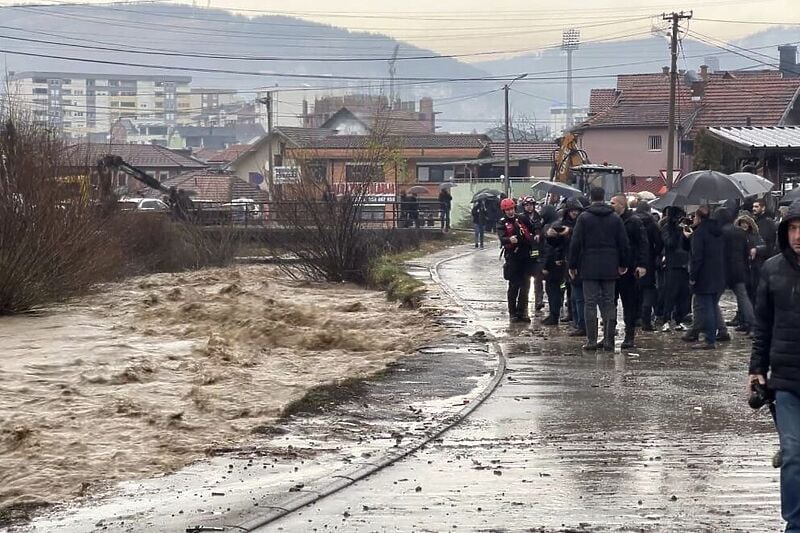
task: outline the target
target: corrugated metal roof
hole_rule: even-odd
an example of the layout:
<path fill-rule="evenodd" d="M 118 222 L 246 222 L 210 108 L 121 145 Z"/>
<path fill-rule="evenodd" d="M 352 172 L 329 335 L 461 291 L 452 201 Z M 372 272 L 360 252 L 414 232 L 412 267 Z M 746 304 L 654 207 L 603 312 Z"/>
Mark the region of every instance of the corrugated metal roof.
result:
<path fill-rule="evenodd" d="M 711 127 L 707 130 L 713 135 L 721 139 L 745 148 L 800 148 L 800 126 L 776 126 L 764 127 L 754 126 L 748 127 Z"/>

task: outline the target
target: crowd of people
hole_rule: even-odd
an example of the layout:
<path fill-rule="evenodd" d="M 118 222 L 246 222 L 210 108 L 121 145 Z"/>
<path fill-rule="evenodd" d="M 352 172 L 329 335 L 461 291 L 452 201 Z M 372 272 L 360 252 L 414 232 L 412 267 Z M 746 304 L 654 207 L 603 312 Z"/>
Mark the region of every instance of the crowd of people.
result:
<path fill-rule="evenodd" d="M 688 213 L 681 207 L 669 207 L 659 214 L 645 201 L 619 195 L 606 202 L 603 188 L 591 189 L 589 198 L 573 197 L 557 205 L 540 204 L 532 197 L 502 200 L 497 232 L 503 251 L 509 317 L 512 322 L 530 323 L 529 303 L 531 288 L 536 312 L 548 308 L 541 325 L 571 324 L 568 335 L 586 338 L 583 350 L 614 350 L 617 327 L 617 303 L 621 302 L 624 327 L 623 349 L 634 348 L 637 331 L 683 331 L 682 339 L 701 349 L 714 349 L 718 343 L 731 340 L 730 329 L 749 337 L 755 326 L 754 298 L 765 261 L 777 253 L 778 222 L 767 214 L 767 203 L 757 199 L 748 210 L 738 208 L 701 206 Z M 736 316 L 724 321 L 718 299 L 728 289 L 738 302 Z M 472 211 L 476 229 L 476 247 L 483 246 L 482 226 L 488 214 Z"/>

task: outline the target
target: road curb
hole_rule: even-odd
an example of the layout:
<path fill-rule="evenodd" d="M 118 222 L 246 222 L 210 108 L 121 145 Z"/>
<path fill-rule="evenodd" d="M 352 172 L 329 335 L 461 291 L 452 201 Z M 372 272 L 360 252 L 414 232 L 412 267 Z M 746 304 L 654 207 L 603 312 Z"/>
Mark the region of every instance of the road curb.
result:
<path fill-rule="evenodd" d="M 491 351 L 497 356 L 498 362 L 491 380 L 477 396 L 458 412 L 448 417 L 425 433 L 421 438 L 399 447 L 368 463 L 339 470 L 328 476 L 333 480 L 318 489 L 302 493 L 271 508 L 270 512 L 255 519 L 244 522 L 232 527 L 241 531 L 252 531 L 263 527 L 302 508 L 315 503 L 326 497 L 336 493 L 418 451 L 461 422 L 483 403 L 497 388 L 506 370 L 506 359 L 497 341 L 491 335 L 485 334 Z M 476 316 L 471 308 L 440 277 L 438 271 L 442 264 L 476 253 L 473 251 L 468 251 L 440 260 L 429 268 L 431 278 L 451 299 L 467 313 Z"/>

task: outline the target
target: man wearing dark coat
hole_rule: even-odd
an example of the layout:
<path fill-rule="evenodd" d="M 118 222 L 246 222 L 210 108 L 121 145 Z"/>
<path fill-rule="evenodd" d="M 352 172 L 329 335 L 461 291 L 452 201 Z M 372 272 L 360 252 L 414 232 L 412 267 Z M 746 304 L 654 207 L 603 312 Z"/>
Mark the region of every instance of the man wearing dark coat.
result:
<path fill-rule="evenodd" d="M 604 350 L 613 351 L 616 322 L 615 287 L 616 280 L 627 272 L 629 245 L 623 222 L 615 213 L 613 208 L 604 202 L 605 191 L 597 186 L 590 191 L 591 204 L 578 218 L 573 233 L 568 254 L 569 274 L 573 279 L 580 273 L 583 283 L 587 343 L 582 347 L 588 351 L 598 350 L 598 333 L 597 310 L 599 305 L 604 326 L 604 335 L 602 346 Z"/>
<path fill-rule="evenodd" d="M 725 288 L 724 239 L 722 229 L 718 221 L 710 217 L 710 209 L 706 206 L 700 206 L 695 213 L 693 229 L 691 233 L 690 285 L 697 301 L 702 327 L 705 332 L 705 342 L 696 344 L 694 349 L 714 349 L 716 345 L 717 331 L 719 327 L 717 309 L 720 297 Z"/>
<path fill-rule="evenodd" d="M 800 533 L 800 326 L 800 230 L 800 201 L 794 201 L 777 230 L 778 254 L 766 261 L 762 270 L 756 300 L 756 322 L 753 331 L 753 341 L 748 380 L 751 387 L 756 383 L 767 384 L 775 393 L 776 423 L 780 440 L 782 463 L 780 474 L 780 484 L 782 515 L 787 524 L 785 532 Z"/>
<path fill-rule="evenodd" d="M 649 245 L 643 223 L 628 207 L 627 198 L 623 195 L 616 195 L 611 200 L 611 205 L 617 215 L 622 219 L 628 239 L 630 252 L 624 265 L 627 271 L 616 282 L 616 294 L 622 302 L 625 327 L 625 336 L 620 348 L 629 349 L 634 347 L 635 331 L 641 308 L 641 300 L 638 282 L 647 275 Z"/>
<path fill-rule="evenodd" d="M 641 297 L 641 311 L 642 329 L 646 331 L 653 331 L 653 312 L 656 305 L 656 276 L 663 250 L 663 241 L 661 232 L 647 202 L 641 201 L 636 208 L 636 216 L 642 221 L 648 242 L 648 262 L 645 276 L 639 279 L 639 285 Z"/>
<path fill-rule="evenodd" d="M 733 224 L 733 218 L 727 208 L 721 207 L 714 210 L 714 217 L 720 224 L 724 239 L 724 269 L 720 272 L 724 272 L 726 286 L 736 295 L 737 305 L 741 321 L 735 330 L 748 333 L 755 320 L 752 303 L 747 292 L 747 284 L 749 268 L 750 248 L 745 231 Z"/>

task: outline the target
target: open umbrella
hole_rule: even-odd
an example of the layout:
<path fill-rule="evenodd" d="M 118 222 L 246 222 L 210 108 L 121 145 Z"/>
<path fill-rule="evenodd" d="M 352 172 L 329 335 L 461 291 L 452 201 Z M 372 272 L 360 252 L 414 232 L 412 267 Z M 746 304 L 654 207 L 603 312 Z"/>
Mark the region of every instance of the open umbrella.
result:
<path fill-rule="evenodd" d="M 653 201 L 649 204 L 651 207 L 659 210 L 663 210 L 668 207 L 683 207 L 690 205 L 688 199 L 684 196 L 673 191 L 669 191 L 660 198 Z"/>
<path fill-rule="evenodd" d="M 730 200 L 743 200 L 747 194 L 734 179 L 727 175 L 716 171 L 705 170 L 688 173 L 673 187 L 672 192 L 684 196 L 689 205 L 705 205 Z"/>
<path fill-rule="evenodd" d="M 736 181 L 745 192 L 749 195 L 756 195 L 768 192 L 772 190 L 775 184 L 767 179 L 752 173 L 746 172 L 740 172 L 729 175 L 731 178 Z"/>
<path fill-rule="evenodd" d="M 428 192 L 427 188 L 423 186 L 411 186 L 407 191 L 408 194 L 424 194 Z"/>
<path fill-rule="evenodd" d="M 499 196 L 491 193 L 487 191 L 483 192 L 479 192 L 474 195 L 470 203 L 475 203 L 483 200 L 492 199 L 499 200 Z"/>
<path fill-rule="evenodd" d="M 455 183 L 451 182 L 445 182 L 440 184 L 440 189 L 447 189 L 459 186 Z"/>
<path fill-rule="evenodd" d="M 542 193 L 546 195 L 551 194 L 557 195 L 566 198 L 581 196 L 584 194 L 578 189 L 562 183 L 546 181 L 541 181 L 530 187 L 533 191 Z"/>
<path fill-rule="evenodd" d="M 800 187 L 797 187 L 785 194 L 779 203 L 782 206 L 790 205 L 792 203 L 797 200 L 800 200 Z"/>

